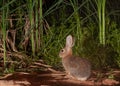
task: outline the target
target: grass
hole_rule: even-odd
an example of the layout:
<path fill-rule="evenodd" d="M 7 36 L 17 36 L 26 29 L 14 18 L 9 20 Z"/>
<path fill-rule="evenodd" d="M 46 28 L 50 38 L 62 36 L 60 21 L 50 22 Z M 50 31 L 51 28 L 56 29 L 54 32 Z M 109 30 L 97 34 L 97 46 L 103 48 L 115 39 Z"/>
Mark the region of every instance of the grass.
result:
<path fill-rule="evenodd" d="M 74 54 L 76 55 L 80 55 L 91 60 L 92 63 L 94 68 L 103 67 L 114 66 L 115 68 L 115 65 L 119 67 L 120 67 L 120 40 L 119 36 L 120 36 L 119 26 L 120 26 L 119 22 L 118 22 L 120 18 L 118 14 L 120 14 L 120 10 L 116 7 L 110 6 L 111 2 L 104 0 L 86 0 L 82 1 L 78 0 L 66 0 L 68 1 L 60 0 L 56 0 L 53 2 L 44 2 L 41 0 L 35 0 L 37 1 L 29 0 L 20 0 L 18 5 L 18 1 L 13 0 L 9 2 L 6 2 L 0 9 L 1 13 L 2 22 L 0 21 L 3 34 L 4 58 L 4 62 L 6 62 L 6 49 L 5 42 L 6 30 L 9 29 L 9 21 L 6 21 L 7 18 L 12 15 L 16 15 L 12 17 L 13 21 L 13 25 L 14 25 L 12 29 L 16 29 L 17 30 L 17 34 L 18 36 L 16 40 L 16 46 L 21 44 L 20 43 L 24 38 L 20 35 L 24 33 L 23 30 L 25 23 L 25 17 L 28 16 L 30 23 L 30 36 L 31 42 L 29 42 L 27 50 L 28 54 L 29 55 L 35 59 L 38 57 L 45 60 L 46 63 L 49 64 L 58 69 L 60 67 L 61 69 L 61 61 L 58 55 L 61 48 L 63 48 L 65 44 L 65 39 L 67 35 L 72 34 L 75 38 L 75 45 L 73 49 Z M 22 49 L 18 46 L 16 47 L 20 51 L 24 51 L 24 49 Z M 113 4 L 117 4 L 115 2 L 117 1 L 112 1 Z M 110 7 L 114 9 L 109 9 Z M 113 5 L 116 6 L 118 5 Z"/>
<path fill-rule="evenodd" d="M 8 21 L 7 23 L 6 19 L 8 18 L 9 6 L 8 4 L 7 6 L 2 9 L 2 26 L 1 24 L 3 38 L 3 45 L 4 53 L 3 57 L 4 61 L 3 59 L 4 63 L 4 66 L 6 70 L 6 61 L 7 57 L 6 52 L 6 30 Z M 3 1 L 3 3 L 2 1 L 3 6 L 7 3 Z"/>
<path fill-rule="evenodd" d="M 105 5 L 106 1 L 107 0 L 96 0 L 97 7 L 98 13 L 98 17 L 99 23 L 98 21 L 99 25 L 99 36 L 100 44 L 106 45 L 105 44 L 105 39 L 106 41 L 105 36 L 105 11 L 106 3 Z"/>
<path fill-rule="evenodd" d="M 34 5 L 34 1 L 30 0 L 28 0 L 28 14 L 30 22 L 31 30 L 31 38 L 32 52 L 33 56 L 35 56 L 35 44 L 34 39 L 35 41 L 34 37 L 35 33 L 34 35 L 34 13 L 33 12 L 34 8 L 33 10 Z"/>

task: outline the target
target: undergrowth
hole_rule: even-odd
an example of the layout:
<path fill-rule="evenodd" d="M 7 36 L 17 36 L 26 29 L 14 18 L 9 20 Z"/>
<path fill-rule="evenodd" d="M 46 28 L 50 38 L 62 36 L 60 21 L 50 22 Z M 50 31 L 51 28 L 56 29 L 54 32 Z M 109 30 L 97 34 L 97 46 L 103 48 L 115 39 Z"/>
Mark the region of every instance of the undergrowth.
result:
<path fill-rule="evenodd" d="M 98 7 L 103 5 L 102 4 L 102 3 L 97 0 L 55 0 L 50 2 L 46 0 L 40 3 L 39 0 L 33 1 L 24 0 L 18 1 L 14 0 L 7 2 L 3 0 L 1 0 L 0 2 L 1 8 L 0 6 L 0 19 L 3 18 L 0 21 L 2 30 L 2 32 L 0 28 L 0 32 L 4 37 L 4 48 L 8 48 L 5 45 L 5 32 L 10 29 L 15 30 L 16 30 L 16 36 L 15 45 L 18 51 L 19 52 L 23 52 L 29 56 L 31 57 L 29 58 L 25 58 L 28 60 L 23 60 L 20 62 L 24 63 L 25 67 L 33 62 L 37 60 L 42 59 L 44 60 L 46 64 L 52 65 L 55 69 L 62 69 L 62 66 L 61 59 L 59 56 L 59 51 L 65 46 L 65 42 L 66 36 L 70 34 L 74 36 L 75 40 L 75 45 L 73 48 L 74 55 L 78 55 L 85 58 L 89 59 L 93 66 L 92 67 L 96 69 L 97 68 L 120 68 L 120 24 L 119 22 L 120 18 L 119 13 L 120 15 L 119 3 L 115 3 L 120 1 L 118 0 L 114 1 L 114 0 L 104 2 L 104 8 Z M 20 66 L 20 64 L 12 64 L 14 65 L 10 65 L 9 69 L 6 70 L 9 72 L 13 72 L 17 70 L 14 70 L 20 67 L 20 68 L 24 68 L 24 66 Z M 5 55 L 6 49 L 3 50 L 2 53 L 4 52 L 4 61 L 1 58 L 1 61 L 6 62 L 9 61 L 9 60 L 5 58 L 10 58 Z M 17 59 L 13 60 L 11 58 L 10 61 L 15 61 L 19 62 L 21 60 Z M 29 44 L 23 46 L 24 42 L 28 43 Z M 102 24 L 100 21 L 101 17 L 103 19 Z M 26 36 L 29 40 L 25 41 Z M 100 10 L 101 8 L 103 11 L 102 13 Z M 8 12 L 5 14 L 4 10 Z M 3 3 L 6 5 L 2 6 L 2 4 Z M 103 12 L 104 16 L 101 15 Z M 4 12 L 4 15 L 2 14 L 1 13 Z M 99 32 L 102 30 L 104 32 Z M 4 63 L 4 65 L 6 64 L 8 63 Z"/>

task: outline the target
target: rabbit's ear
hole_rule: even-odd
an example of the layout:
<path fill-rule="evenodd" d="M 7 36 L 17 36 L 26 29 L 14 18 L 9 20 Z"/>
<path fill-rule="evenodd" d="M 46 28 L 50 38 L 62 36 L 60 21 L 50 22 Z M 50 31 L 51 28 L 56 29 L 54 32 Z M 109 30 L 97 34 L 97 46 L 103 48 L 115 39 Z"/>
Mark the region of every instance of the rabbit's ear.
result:
<path fill-rule="evenodd" d="M 66 38 L 66 47 L 73 47 L 74 45 L 74 40 L 72 36 L 70 35 L 69 34 Z"/>

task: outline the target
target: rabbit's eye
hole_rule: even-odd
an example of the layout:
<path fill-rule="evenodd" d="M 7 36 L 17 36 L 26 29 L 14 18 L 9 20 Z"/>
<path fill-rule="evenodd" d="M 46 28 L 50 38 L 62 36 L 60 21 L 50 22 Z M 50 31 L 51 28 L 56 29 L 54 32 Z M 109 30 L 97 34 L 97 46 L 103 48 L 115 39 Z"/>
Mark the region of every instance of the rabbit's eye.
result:
<path fill-rule="evenodd" d="M 61 50 L 62 54 L 65 50 L 63 49 Z"/>

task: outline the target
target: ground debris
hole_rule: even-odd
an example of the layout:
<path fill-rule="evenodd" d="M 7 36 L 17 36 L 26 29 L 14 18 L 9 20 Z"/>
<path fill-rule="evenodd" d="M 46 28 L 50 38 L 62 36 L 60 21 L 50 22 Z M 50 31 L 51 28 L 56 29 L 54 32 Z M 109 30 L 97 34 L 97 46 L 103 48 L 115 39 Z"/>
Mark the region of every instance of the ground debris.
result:
<path fill-rule="evenodd" d="M 103 70 L 104 71 L 97 70 L 93 70 L 91 75 L 89 79 L 86 81 L 81 81 L 72 79 L 69 77 L 67 77 L 67 73 L 63 72 L 65 71 L 60 71 L 56 70 L 51 66 L 47 65 L 41 60 L 36 62 L 35 61 L 32 65 L 25 70 L 32 70 L 32 72 L 17 72 L 9 74 L 7 74 L 0 78 L 0 86 L 8 86 L 9 83 L 9 86 L 82 86 L 80 85 L 84 86 L 88 86 L 93 85 L 91 86 L 110 85 L 120 85 L 120 70 L 116 69 L 111 70 L 113 71 Z M 42 68 L 45 70 L 33 71 L 37 68 L 37 69 Z M 112 78 L 109 77 L 112 76 Z"/>

